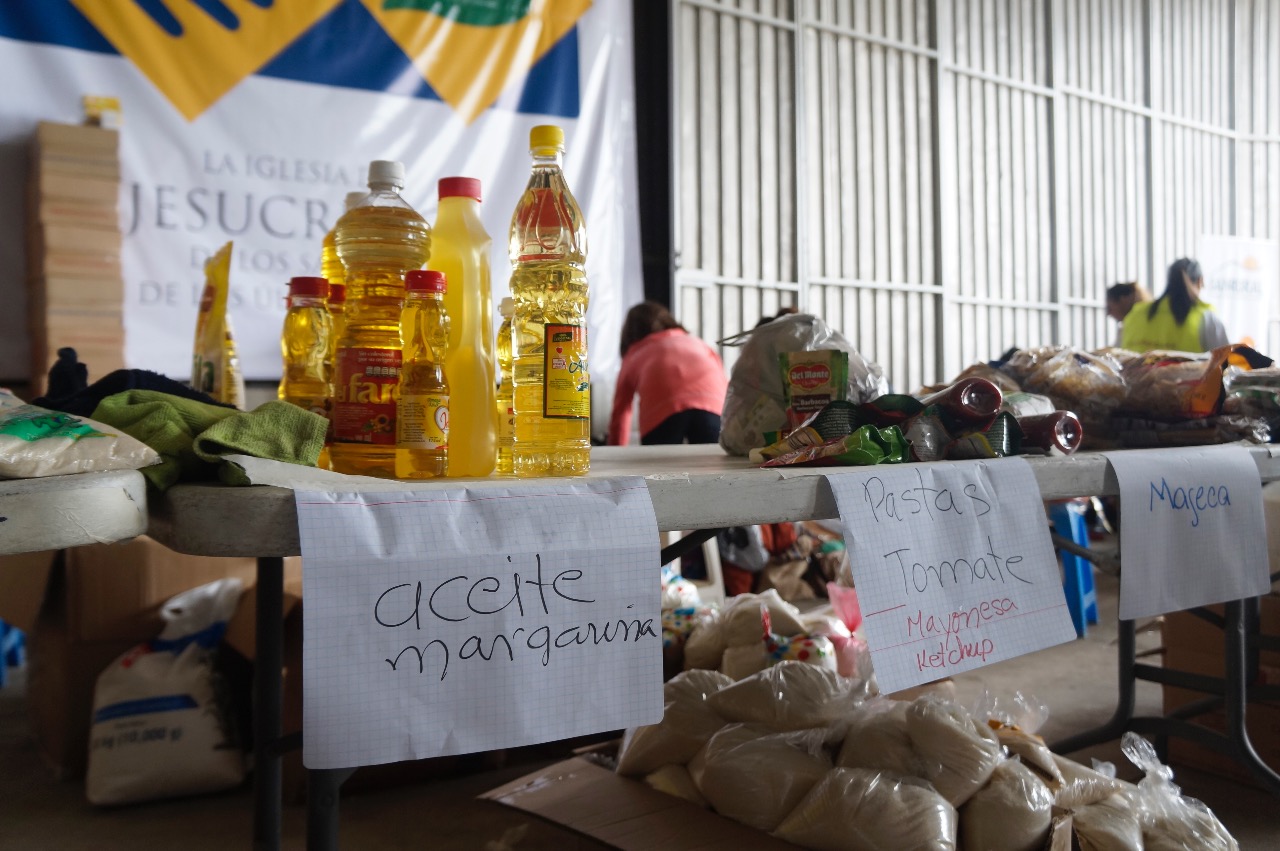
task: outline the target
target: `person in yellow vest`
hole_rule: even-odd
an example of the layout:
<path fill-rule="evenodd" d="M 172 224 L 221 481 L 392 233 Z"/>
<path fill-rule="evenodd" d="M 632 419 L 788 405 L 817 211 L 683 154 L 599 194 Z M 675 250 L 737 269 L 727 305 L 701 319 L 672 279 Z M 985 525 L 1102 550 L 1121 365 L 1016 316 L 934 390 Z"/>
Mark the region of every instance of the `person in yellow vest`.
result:
<path fill-rule="evenodd" d="M 1129 312 L 1123 323 L 1121 344 L 1123 348 L 1138 352 L 1161 350 L 1204 352 L 1230 343 L 1224 327 L 1210 305 L 1198 299 L 1204 283 L 1200 265 L 1193 259 L 1181 258 L 1169 267 L 1165 292 L 1148 307 L 1139 306 Z"/>
<path fill-rule="evenodd" d="M 1115 284 L 1107 289 L 1105 299 L 1107 315 L 1118 323 L 1114 346 L 1118 347 L 1122 346 L 1123 322 L 1136 305 L 1145 305 L 1151 303 L 1151 295 L 1142 285 L 1135 281 Z"/>

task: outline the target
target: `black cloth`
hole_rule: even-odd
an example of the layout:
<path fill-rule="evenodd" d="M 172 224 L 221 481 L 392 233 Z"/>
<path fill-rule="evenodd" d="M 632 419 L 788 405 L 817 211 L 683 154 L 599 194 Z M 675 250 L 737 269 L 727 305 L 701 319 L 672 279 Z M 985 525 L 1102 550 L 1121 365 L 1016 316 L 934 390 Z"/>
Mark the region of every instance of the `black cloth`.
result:
<path fill-rule="evenodd" d="M 722 418 L 717 414 L 695 409 L 690 409 L 671 415 L 657 426 L 641 437 L 641 444 L 647 445 L 680 444 L 686 442 L 693 444 L 708 444 L 718 442 Z"/>
<path fill-rule="evenodd" d="M 94 383 L 76 391 L 64 394 L 55 394 L 53 371 L 58 368 L 57 364 L 50 372 L 49 395 L 33 400 L 32 404 L 49 409 L 83 417 L 91 417 L 100 402 L 106 397 L 132 389 L 152 390 L 209 404 L 222 405 L 209 396 L 182 383 L 148 370 L 134 369 L 116 370 Z M 229 408 L 235 406 L 221 405 Z"/>
<path fill-rule="evenodd" d="M 48 375 L 47 396 L 54 398 L 67 397 L 86 389 L 88 385 L 87 367 L 79 362 L 75 348 L 64 347 L 57 350 L 58 359 L 50 369 Z"/>

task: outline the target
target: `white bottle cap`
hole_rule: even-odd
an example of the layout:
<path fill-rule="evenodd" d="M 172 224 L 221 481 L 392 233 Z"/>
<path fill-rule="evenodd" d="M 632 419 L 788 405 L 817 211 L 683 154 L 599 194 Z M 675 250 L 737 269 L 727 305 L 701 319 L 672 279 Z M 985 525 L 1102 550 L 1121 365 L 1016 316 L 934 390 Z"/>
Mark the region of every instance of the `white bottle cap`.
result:
<path fill-rule="evenodd" d="M 501 302 L 499 307 L 500 315 L 505 318 L 511 318 L 514 314 L 514 300 L 510 297 L 504 297 Z"/>
<path fill-rule="evenodd" d="M 405 182 L 405 172 L 403 164 L 397 161 L 389 161 L 375 160 L 370 163 L 368 174 L 368 184 L 372 187 L 378 185 L 390 185 L 398 189 L 404 188 Z"/>
<path fill-rule="evenodd" d="M 350 210 L 359 205 L 368 194 L 367 192 L 358 191 L 356 192 L 350 192 L 346 194 L 344 205 L 344 210 Z"/>

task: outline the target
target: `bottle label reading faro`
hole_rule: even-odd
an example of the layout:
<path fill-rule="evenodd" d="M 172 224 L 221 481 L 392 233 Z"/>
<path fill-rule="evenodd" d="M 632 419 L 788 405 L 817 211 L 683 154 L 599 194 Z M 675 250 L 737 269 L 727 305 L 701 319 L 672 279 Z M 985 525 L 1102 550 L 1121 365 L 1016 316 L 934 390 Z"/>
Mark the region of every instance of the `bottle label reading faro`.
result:
<path fill-rule="evenodd" d="M 397 349 L 359 348 L 347 348 L 338 350 L 335 360 L 336 373 L 334 387 L 333 442 L 393 446 L 396 442 L 396 417 L 401 365 L 401 351 Z"/>
<path fill-rule="evenodd" d="M 447 448 L 449 424 L 449 396 L 433 395 L 402 395 L 399 404 L 397 426 L 397 448 L 430 450 Z"/>
<path fill-rule="evenodd" d="M 546 324 L 545 329 L 544 397 L 544 418 L 588 419 L 590 415 L 590 393 L 587 366 L 587 352 L 586 329 L 582 325 Z"/>

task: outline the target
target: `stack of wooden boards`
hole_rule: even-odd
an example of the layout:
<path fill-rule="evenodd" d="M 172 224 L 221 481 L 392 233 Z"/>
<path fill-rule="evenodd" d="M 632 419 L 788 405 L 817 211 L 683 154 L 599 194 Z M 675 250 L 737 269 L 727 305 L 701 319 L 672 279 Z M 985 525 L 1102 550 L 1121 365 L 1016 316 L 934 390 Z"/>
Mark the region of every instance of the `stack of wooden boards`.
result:
<path fill-rule="evenodd" d="M 42 394 L 50 365 L 56 360 L 58 347 L 75 347 L 81 361 L 89 366 L 91 381 L 124 366 L 123 300 L 124 290 L 120 259 L 121 237 L 118 210 L 120 188 L 119 137 L 115 129 L 41 122 L 33 139 L 27 196 L 27 254 L 28 326 L 31 339 L 31 380 L 33 392 Z"/>

